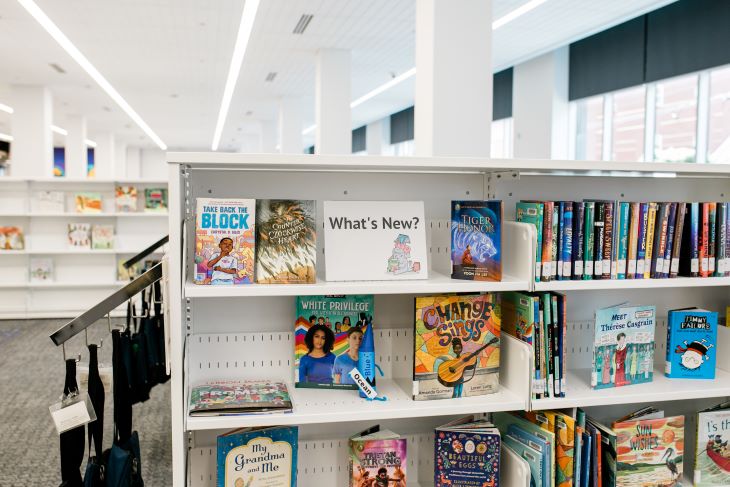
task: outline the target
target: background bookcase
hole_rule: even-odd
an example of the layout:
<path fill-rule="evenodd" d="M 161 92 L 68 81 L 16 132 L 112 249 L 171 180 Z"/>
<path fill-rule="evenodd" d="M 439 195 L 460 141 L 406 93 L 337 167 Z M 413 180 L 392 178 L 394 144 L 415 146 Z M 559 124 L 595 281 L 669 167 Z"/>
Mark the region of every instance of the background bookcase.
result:
<path fill-rule="evenodd" d="M 376 422 L 409 437 L 409 485 L 433 485 L 432 429 L 454 417 L 468 413 L 580 406 L 606 422 L 643 402 L 661 403 L 667 412 L 688 414 L 687 439 L 693 438 L 692 413 L 730 394 L 730 363 L 721 359 L 716 381 L 668 381 L 662 377 L 663 329 L 668 308 L 695 305 L 724 311 L 730 278 L 533 283 L 536 232 L 529 225 L 514 223 L 514 203 L 521 198 L 567 200 L 585 198 L 636 200 L 726 200 L 730 166 L 715 165 L 471 159 L 461 158 L 409 158 L 308 155 L 253 155 L 210 153 L 170 153 L 170 263 L 168 272 L 172 354 L 173 485 L 215 486 L 215 439 L 218 434 L 237 427 L 279 424 L 300 424 L 299 486 L 344 485 L 347 470 L 346 449 L 348 436 Z M 430 259 L 429 280 L 389 282 L 327 282 L 324 278 L 324 232 L 318 234 L 318 282 L 311 285 L 255 285 L 219 288 L 193 285 L 190 278 L 194 238 L 195 201 L 196 197 L 317 199 L 318 203 L 318 228 L 322 228 L 322 200 L 421 200 L 425 203 Z M 568 353 L 569 374 L 568 398 L 530 401 L 531 349 L 507 336 L 502 342 L 499 394 L 430 402 L 411 402 L 413 296 L 417 294 L 469 291 L 504 291 L 559 290 L 567 293 L 569 314 Z M 367 403 L 352 392 L 290 389 L 295 412 L 285 415 L 191 418 L 187 412 L 188 386 L 198 380 L 225 377 L 293 379 L 292 321 L 295 295 L 367 293 L 375 294 L 376 348 L 386 375 L 377 388 L 390 399 L 384 403 Z M 598 307 L 624 302 L 657 305 L 658 320 L 655 382 L 614 391 L 592 391 L 586 387 L 586 357 L 590 360 L 593 311 Z M 451 199 L 504 199 L 503 281 L 496 284 L 450 280 L 449 275 L 449 219 Z M 527 478 L 519 463 L 504 455 L 502 484 L 508 487 L 526 485 Z M 730 333 L 721 329 L 719 351 L 730 345 Z M 685 455 L 685 475 L 691 477 L 692 453 Z"/>
<path fill-rule="evenodd" d="M 0 275 L 0 319 L 19 318 L 74 317 L 105 297 L 116 288 L 124 284 L 116 279 L 118 261 L 132 257 L 167 234 L 167 212 L 144 213 L 144 188 L 167 187 L 167 181 L 156 179 L 111 180 L 54 178 L 29 180 L 0 176 L 0 226 L 18 226 L 23 228 L 25 239 L 25 250 L 0 250 L 0 265 L 4 271 Z M 67 223 L 113 224 L 115 228 L 114 249 L 70 249 L 67 243 Z M 139 190 L 138 213 L 116 213 L 114 195 L 116 185 L 133 185 Z M 65 195 L 65 211 L 61 213 L 39 212 L 34 196 L 38 191 L 62 191 Z M 103 212 L 96 214 L 80 214 L 75 212 L 74 195 L 79 192 L 99 192 L 103 199 Z M 54 263 L 54 280 L 46 282 L 30 282 L 29 275 L 30 258 L 51 258 Z"/>

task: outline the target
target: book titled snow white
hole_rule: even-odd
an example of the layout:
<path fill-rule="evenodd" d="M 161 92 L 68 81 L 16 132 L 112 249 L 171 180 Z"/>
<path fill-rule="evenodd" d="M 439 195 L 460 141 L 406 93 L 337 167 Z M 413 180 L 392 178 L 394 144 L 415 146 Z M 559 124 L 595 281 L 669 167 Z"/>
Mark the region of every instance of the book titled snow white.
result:
<path fill-rule="evenodd" d="M 256 262 L 255 277 L 257 283 L 268 284 L 299 284 L 316 282 L 316 200 L 256 200 Z"/>
<path fill-rule="evenodd" d="M 591 377 L 591 386 L 597 389 L 623 386 L 653 381 L 656 310 L 655 306 L 631 306 L 623 304 L 596 310 L 595 316 L 595 329 Z"/>
<path fill-rule="evenodd" d="M 665 375 L 670 378 L 701 379 L 715 379 L 718 313 L 695 308 L 690 309 L 670 310 L 668 314 L 667 333 L 667 343 L 665 367 Z"/>
<path fill-rule="evenodd" d="M 503 206 L 502 201 L 494 200 L 492 201 L 452 201 L 451 214 L 451 247 L 452 279 L 488 281 L 501 281 L 502 225 Z"/>
<path fill-rule="evenodd" d="M 423 201 L 324 201 L 324 221 L 326 280 L 331 281 L 360 281 L 428 279 L 428 249 Z"/>
<path fill-rule="evenodd" d="M 296 487 L 298 436 L 298 426 L 276 426 L 259 428 L 244 428 L 226 433 L 217 437 L 217 487 Z"/>
<path fill-rule="evenodd" d="M 218 285 L 227 285 L 248 284 L 253 282 L 254 272 L 255 240 L 255 208 L 256 204 L 254 199 L 233 199 L 197 198 L 195 250 L 194 248 L 194 280 L 195 284 Z"/>
<path fill-rule="evenodd" d="M 293 408 L 286 385 L 282 382 L 267 380 L 212 380 L 199 383 L 192 387 L 190 393 L 189 412 L 190 416 L 209 416 L 242 414 L 288 412 Z"/>

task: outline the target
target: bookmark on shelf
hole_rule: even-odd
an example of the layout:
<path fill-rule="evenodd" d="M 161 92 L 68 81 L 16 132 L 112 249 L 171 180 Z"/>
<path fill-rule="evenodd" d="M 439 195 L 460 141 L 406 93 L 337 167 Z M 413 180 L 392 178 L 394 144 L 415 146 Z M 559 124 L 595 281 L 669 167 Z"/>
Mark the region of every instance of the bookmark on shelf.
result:
<path fill-rule="evenodd" d="M 351 370 L 349 374 L 359 388 L 361 392 L 365 396 L 366 400 L 373 401 L 371 400 L 384 401 L 388 400 L 385 396 L 379 397 L 375 388 L 356 367 Z M 383 374 L 382 370 L 376 365 L 377 370 L 378 370 L 382 376 Z"/>

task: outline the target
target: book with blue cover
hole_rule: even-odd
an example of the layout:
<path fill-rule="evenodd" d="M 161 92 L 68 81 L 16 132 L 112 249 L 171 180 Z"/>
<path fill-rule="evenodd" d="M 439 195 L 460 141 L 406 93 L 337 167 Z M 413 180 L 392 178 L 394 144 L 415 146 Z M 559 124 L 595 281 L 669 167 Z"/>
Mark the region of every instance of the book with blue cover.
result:
<path fill-rule="evenodd" d="M 667 343 L 665 369 L 665 376 L 672 378 L 701 379 L 715 379 L 718 313 L 695 308 L 690 309 L 670 310 L 668 314 L 667 333 Z"/>
<path fill-rule="evenodd" d="M 591 377 L 591 387 L 597 389 L 616 387 L 652 381 L 654 356 L 656 310 L 655 306 L 632 306 L 622 304 L 615 306 L 599 309 L 595 312 L 595 333 Z"/>
<path fill-rule="evenodd" d="M 296 487 L 298 428 L 294 426 L 278 427 L 244 428 L 226 433 L 217 437 L 217 487 L 250 487 L 265 486 Z"/>
<path fill-rule="evenodd" d="M 482 420 L 475 420 L 473 416 L 468 416 L 437 428 L 435 432 L 434 463 L 434 475 L 435 485 L 448 485 L 452 487 L 467 487 L 480 485 L 499 486 L 500 470 L 500 446 L 501 442 L 499 430 L 490 423 Z"/>
<path fill-rule="evenodd" d="M 451 220 L 451 248 L 452 278 L 457 279 L 486 281 L 502 281 L 502 231 L 503 209 L 502 201 L 496 199 L 490 201 L 452 201 Z"/>

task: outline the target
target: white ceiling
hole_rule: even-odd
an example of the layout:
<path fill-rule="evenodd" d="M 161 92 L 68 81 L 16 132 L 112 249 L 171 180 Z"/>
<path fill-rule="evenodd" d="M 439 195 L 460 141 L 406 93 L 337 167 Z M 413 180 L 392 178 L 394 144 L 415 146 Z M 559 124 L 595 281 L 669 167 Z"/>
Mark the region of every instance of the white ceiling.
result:
<path fill-rule="evenodd" d="M 209 150 L 243 5 L 239 0 L 35 0 L 46 13 L 173 150 Z M 221 141 L 221 150 L 238 150 L 246 136 L 260 131 L 260 121 L 274 121 L 280 96 L 297 96 L 303 98 L 305 127 L 314 122 L 314 54 L 319 47 L 351 49 L 353 100 L 415 65 L 415 0 L 262 0 Z M 152 143 L 50 37 L 15 0 L 0 0 L 0 103 L 12 104 L 9 84 L 47 84 L 54 95 L 54 123 L 62 126 L 67 115 L 86 115 L 91 138 L 95 132 L 112 130 L 130 144 L 153 147 Z M 497 71 L 667 4 L 673 0 L 550 0 L 493 33 L 493 63 Z M 354 128 L 413 104 L 413 79 L 353 110 Z M 495 20 L 527 0 L 492 0 Z M 303 36 L 291 33 L 303 12 L 314 16 Z M 0 111 L 0 132 L 11 132 L 10 117 Z M 48 64 L 56 63 L 67 72 L 61 75 Z M 273 82 L 264 81 L 269 71 L 278 73 Z"/>

